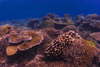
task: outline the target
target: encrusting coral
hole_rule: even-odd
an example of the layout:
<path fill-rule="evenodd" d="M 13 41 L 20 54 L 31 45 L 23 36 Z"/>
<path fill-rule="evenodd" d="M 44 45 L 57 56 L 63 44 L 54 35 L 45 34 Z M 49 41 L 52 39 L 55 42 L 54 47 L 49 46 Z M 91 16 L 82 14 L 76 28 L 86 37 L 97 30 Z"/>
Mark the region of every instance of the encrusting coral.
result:
<path fill-rule="evenodd" d="M 17 33 L 15 34 L 15 33 L 11 33 L 11 34 L 9 34 L 9 36 L 8 36 L 8 40 L 11 44 L 6 48 L 6 53 L 7 53 L 7 55 L 11 56 L 10 55 L 14 55 L 15 53 L 17 53 L 18 50 L 20 51 L 24 51 L 27 50 L 33 47 L 33 46 L 39 45 L 42 41 L 44 39 L 42 35 L 34 31 L 22 31 L 21 33 Z M 14 52 L 14 50 L 12 49 L 12 47 L 17 47 L 17 49 L 15 50 L 15 52 Z M 17 50 L 17 49 L 19 49 Z M 9 52 L 10 51 L 10 53 Z M 11 53 L 11 54 L 10 54 Z"/>

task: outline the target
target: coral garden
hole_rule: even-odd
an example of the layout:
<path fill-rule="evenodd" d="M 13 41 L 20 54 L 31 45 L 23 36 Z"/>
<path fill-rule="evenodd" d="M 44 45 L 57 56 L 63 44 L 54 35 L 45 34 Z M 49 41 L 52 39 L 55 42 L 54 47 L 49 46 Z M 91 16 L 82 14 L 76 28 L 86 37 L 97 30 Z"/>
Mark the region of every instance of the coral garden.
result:
<path fill-rule="evenodd" d="M 83 14 L 79 15 L 78 14 L 75 18 L 74 16 L 75 22 L 73 20 L 70 14 L 64 14 L 64 16 L 63 17 L 59 17 L 58 15 L 51 13 L 50 13 L 45 16 L 41 18 L 37 19 L 32 19 L 18 20 L 4 21 L 0 23 L 0 67 L 100 67 L 100 16 L 96 14 L 90 14 L 85 17 L 84 16 Z"/>

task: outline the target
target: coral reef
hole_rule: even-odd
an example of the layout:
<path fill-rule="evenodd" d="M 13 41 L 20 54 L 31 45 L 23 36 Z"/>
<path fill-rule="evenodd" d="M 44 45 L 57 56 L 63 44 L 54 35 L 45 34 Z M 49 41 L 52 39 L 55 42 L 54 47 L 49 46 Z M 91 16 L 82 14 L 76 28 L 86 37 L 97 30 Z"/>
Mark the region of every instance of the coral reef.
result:
<path fill-rule="evenodd" d="M 87 22 L 90 22 L 91 24 L 91 20 L 100 20 L 100 16 L 96 14 L 88 14 L 85 18 L 86 23 Z"/>
<path fill-rule="evenodd" d="M 12 27 L 10 25 L 6 24 L 6 25 L 1 26 L 0 31 L 0 36 L 5 35 L 10 32 L 10 31 Z"/>
<path fill-rule="evenodd" d="M 12 20 L 4 21 L 0 23 L 0 67 L 99 67 L 100 65 L 100 36 L 99 38 L 100 32 L 100 16 L 96 14 L 90 14 L 85 17 L 84 16 L 83 14 L 79 15 L 75 17 L 76 21 L 75 26 L 73 20 L 70 14 L 64 14 L 64 16 L 63 17 L 59 17 L 59 16 L 53 13 L 50 13 L 45 16 L 41 18 L 35 19 L 30 18 L 22 20 Z M 7 25 L 4 25 L 5 24 Z M 35 30 L 32 30 L 33 29 Z"/>
<path fill-rule="evenodd" d="M 90 45 L 95 46 L 95 45 L 92 41 L 86 40 Z"/>
<path fill-rule="evenodd" d="M 59 35 L 57 39 L 55 39 L 53 43 L 51 43 L 49 47 L 48 47 L 44 53 L 45 55 L 46 56 L 50 58 L 54 58 L 52 59 L 56 58 L 60 58 L 59 57 L 62 52 L 62 50 L 66 45 L 70 45 L 74 40 L 74 38 L 79 38 L 78 34 L 77 36 L 75 32 L 70 30 L 71 31 L 64 33 L 66 34 Z"/>
<path fill-rule="evenodd" d="M 99 52 L 95 54 L 94 59 L 93 65 L 94 63 L 96 67 L 99 67 L 100 65 L 100 50 Z"/>
<path fill-rule="evenodd" d="M 13 34 L 12 33 L 9 35 L 8 40 L 9 42 L 10 42 L 10 45 L 6 48 L 6 53 L 7 53 L 7 55 L 11 56 L 10 55 L 14 55 L 17 51 L 20 50 L 20 51 L 25 51 L 25 50 L 28 50 L 29 48 L 32 48 L 33 46 L 35 46 L 41 43 L 43 39 L 43 36 L 41 34 L 37 33 L 35 31 L 23 31 L 21 33 L 17 34 L 17 37 L 16 37 L 16 34 Z M 16 48 L 16 50 L 14 51 L 13 47 Z M 12 41 L 11 38 L 13 36 Z M 9 39 L 11 40 L 9 41 Z M 17 49 L 19 49 L 17 50 Z M 19 37 L 20 36 L 20 37 Z"/>
<path fill-rule="evenodd" d="M 83 67 L 91 67 L 94 57 L 94 56 L 98 51 L 98 49 L 96 47 L 92 46 L 87 42 L 83 39 L 74 39 L 76 40 L 72 43 L 74 44 L 68 45 L 62 50 L 62 53 L 63 51 L 62 56 L 64 59 L 65 60 L 72 63 L 73 64 L 75 65 L 73 66 L 80 67 L 78 66 Z"/>
<path fill-rule="evenodd" d="M 53 13 L 49 13 L 45 15 L 53 19 L 59 16 Z"/>
<path fill-rule="evenodd" d="M 68 32 L 66 31 L 72 30 L 78 33 L 79 33 L 79 30 L 73 25 L 69 25 L 61 29 L 63 32 Z"/>
<path fill-rule="evenodd" d="M 17 50 L 18 52 L 17 46 L 9 46 L 6 48 L 6 52 L 8 56 L 13 55 L 16 53 L 17 53 Z"/>
<path fill-rule="evenodd" d="M 70 14 L 64 14 L 63 18 L 67 18 L 72 20 L 72 18 Z"/>
<path fill-rule="evenodd" d="M 100 32 L 94 32 L 96 33 L 91 33 L 90 36 L 98 41 L 100 41 Z"/>
<path fill-rule="evenodd" d="M 63 33 L 61 30 L 57 30 L 53 28 L 52 29 L 48 28 L 45 28 L 44 30 L 49 36 L 50 37 L 53 39 L 57 38 L 58 36 L 59 35 Z"/>
<path fill-rule="evenodd" d="M 32 28 L 30 29 L 35 29 L 41 25 L 41 24 L 38 19 L 30 19 L 32 20 L 27 20 L 29 21 L 27 25 L 27 27 Z"/>
<path fill-rule="evenodd" d="M 42 26 L 42 28 L 54 28 L 54 23 L 55 21 L 49 17 L 47 17 L 47 19 L 43 21 Z"/>
<path fill-rule="evenodd" d="M 48 47 L 44 53 L 45 56 L 51 59 L 57 59 L 61 58 L 68 62 L 69 62 L 73 65 L 77 67 L 80 67 L 78 66 L 83 67 L 91 67 L 93 59 L 94 59 L 94 55 L 98 52 L 98 49 L 96 47 L 92 46 L 78 35 L 78 34 L 73 31 L 69 31 L 69 32 L 64 33 L 66 34 L 59 35 L 57 39 L 55 39 L 53 43 L 51 43 L 49 47 Z"/>
<path fill-rule="evenodd" d="M 75 26 L 79 26 L 85 19 L 83 14 L 79 15 L 78 14 L 75 18 L 76 22 L 75 21 Z"/>

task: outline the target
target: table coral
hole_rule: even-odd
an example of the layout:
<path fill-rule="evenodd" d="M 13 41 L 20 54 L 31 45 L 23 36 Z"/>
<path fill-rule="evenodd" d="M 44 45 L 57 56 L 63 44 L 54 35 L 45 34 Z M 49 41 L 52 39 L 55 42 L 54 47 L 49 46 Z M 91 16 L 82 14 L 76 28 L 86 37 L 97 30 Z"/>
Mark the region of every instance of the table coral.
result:
<path fill-rule="evenodd" d="M 18 52 L 17 46 L 9 46 L 6 48 L 6 52 L 8 56 L 13 55 L 16 53 L 17 53 L 17 50 Z"/>
<path fill-rule="evenodd" d="M 9 25 L 8 24 L 1 26 L 0 31 L 0 36 L 3 35 L 4 35 L 10 32 L 10 29 L 13 28 Z"/>
<path fill-rule="evenodd" d="M 95 39 L 95 40 L 100 41 L 100 32 L 94 32 L 96 33 L 91 33 L 90 36 Z"/>
<path fill-rule="evenodd" d="M 13 52 L 13 47 L 15 47 L 16 46 L 19 51 L 24 51 L 29 49 L 32 48 L 33 46 L 39 45 L 42 42 L 43 39 L 43 36 L 40 34 L 34 31 L 22 31 L 21 33 L 17 33 L 15 34 L 15 33 L 11 33 L 8 37 L 8 40 L 12 44 L 8 46 L 6 49 L 6 53 L 7 53 L 7 55 L 13 55 L 18 52 L 17 51 L 16 52 Z M 9 53 L 12 53 L 12 54 L 9 54 Z M 14 46 L 12 47 L 12 46 Z M 10 48 L 12 48 L 10 49 Z M 12 35 L 11 34 L 12 34 Z M 12 37 L 13 36 L 13 37 Z M 12 37 L 12 38 L 11 37 Z M 20 42 L 19 42 L 20 41 Z M 16 43 L 16 44 L 15 43 Z M 12 49 L 12 50 L 11 50 Z M 10 51 L 10 52 L 9 52 Z"/>

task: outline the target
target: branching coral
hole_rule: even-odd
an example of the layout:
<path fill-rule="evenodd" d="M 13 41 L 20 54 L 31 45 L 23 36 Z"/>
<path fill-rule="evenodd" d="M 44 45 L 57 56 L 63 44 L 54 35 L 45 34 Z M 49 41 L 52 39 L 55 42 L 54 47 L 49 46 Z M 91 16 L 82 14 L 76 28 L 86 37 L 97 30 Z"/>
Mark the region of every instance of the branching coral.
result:
<path fill-rule="evenodd" d="M 71 43 L 75 40 L 73 39 L 77 37 L 75 32 L 70 30 L 71 31 L 64 33 L 66 34 L 60 35 L 59 35 L 57 39 L 55 39 L 53 43 L 51 43 L 49 47 L 48 47 L 44 53 L 45 55 L 46 56 L 50 58 L 59 58 L 59 56 L 62 52 L 62 49 L 67 45 L 73 44 Z"/>
<path fill-rule="evenodd" d="M 66 61 L 72 63 L 72 65 L 74 65 L 76 67 L 91 67 L 92 63 L 95 53 L 99 52 L 98 51 L 98 49 L 96 47 L 92 46 L 87 42 L 85 41 L 87 40 L 82 39 L 78 34 L 73 31 L 69 31 L 69 32 L 64 33 L 66 34 L 59 35 L 57 39 L 55 39 L 53 43 L 48 47 L 44 53 L 45 56 L 51 59 L 58 59 L 59 58 L 60 59 L 61 58 Z"/>

